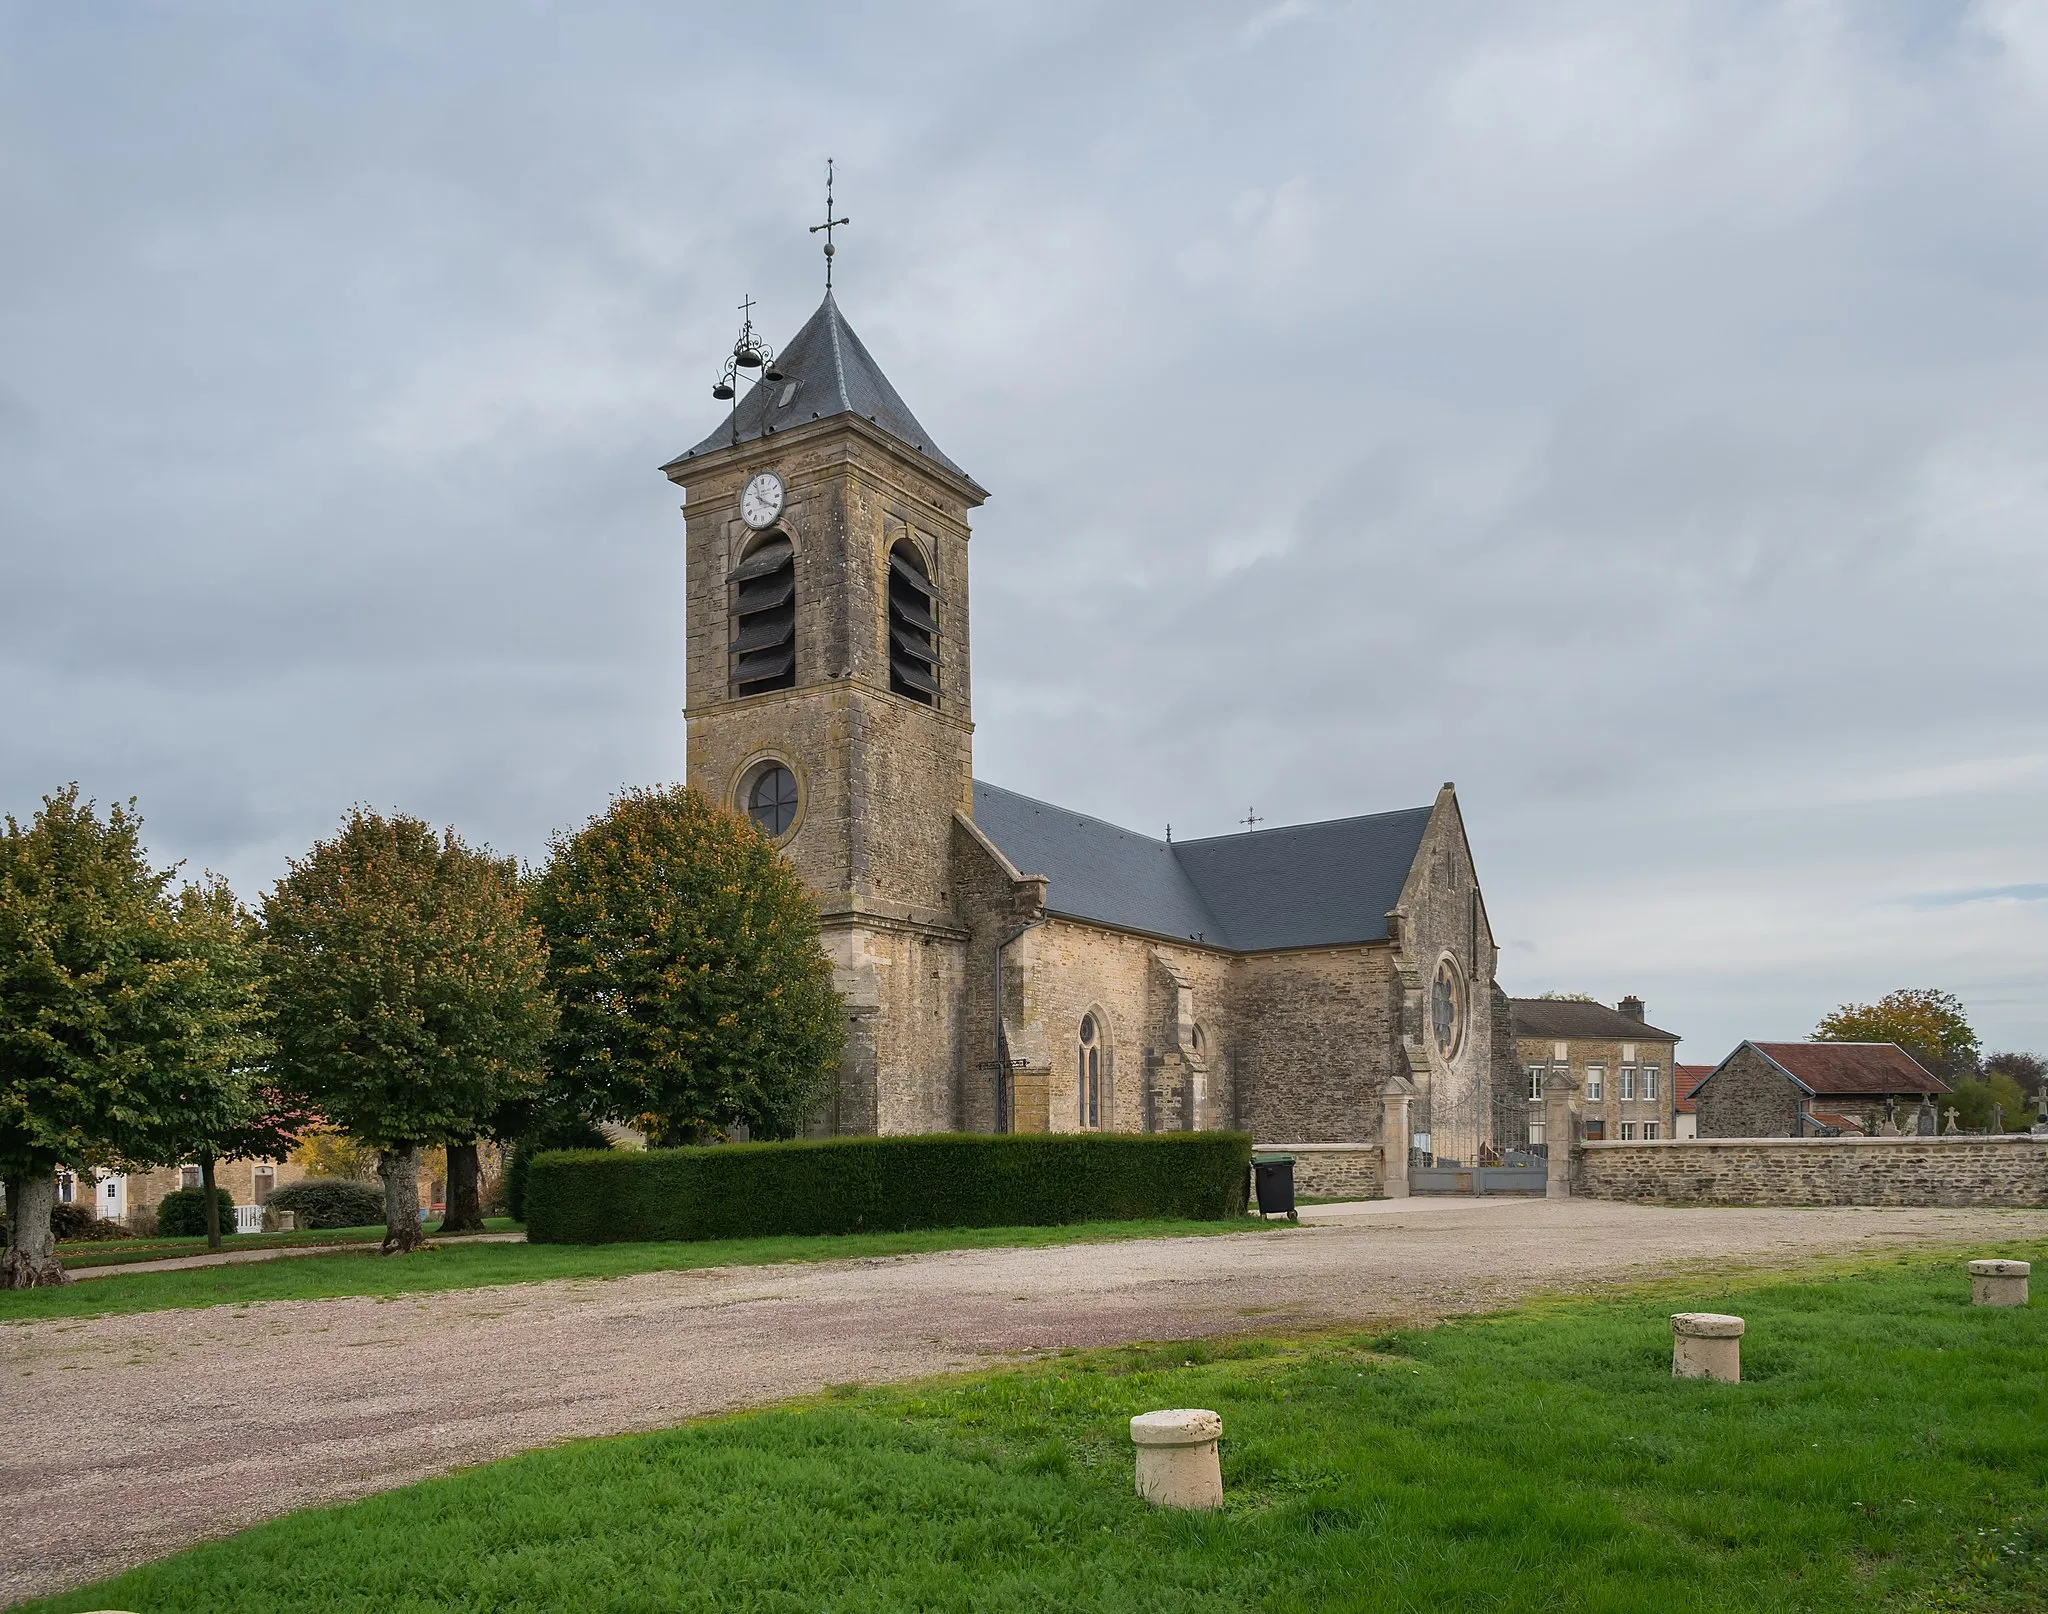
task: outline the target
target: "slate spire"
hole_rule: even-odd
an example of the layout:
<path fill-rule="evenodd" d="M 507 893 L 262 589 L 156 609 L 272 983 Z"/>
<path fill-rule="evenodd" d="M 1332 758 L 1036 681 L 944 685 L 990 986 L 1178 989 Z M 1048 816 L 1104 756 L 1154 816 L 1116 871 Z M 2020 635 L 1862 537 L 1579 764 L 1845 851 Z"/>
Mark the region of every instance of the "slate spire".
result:
<path fill-rule="evenodd" d="M 818 309 L 775 358 L 782 381 L 761 381 L 711 433 L 663 470 L 702 455 L 835 415 L 852 414 L 867 420 L 910 450 L 972 484 L 969 474 L 938 449 L 845 318 L 829 289 Z"/>

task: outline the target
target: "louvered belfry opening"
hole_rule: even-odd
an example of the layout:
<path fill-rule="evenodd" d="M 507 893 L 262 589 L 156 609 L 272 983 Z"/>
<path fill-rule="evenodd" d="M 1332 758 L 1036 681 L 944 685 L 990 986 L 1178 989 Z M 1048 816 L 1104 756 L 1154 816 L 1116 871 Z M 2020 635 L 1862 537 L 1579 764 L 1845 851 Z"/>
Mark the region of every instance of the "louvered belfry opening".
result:
<path fill-rule="evenodd" d="M 741 697 L 795 686 L 794 628 L 795 620 L 793 545 L 785 535 L 769 532 L 727 578 L 734 589 L 731 674 L 734 693 Z"/>
<path fill-rule="evenodd" d="M 890 691 L 932 706 L 939 698 L 936 597 L 916 548 L 907 541 L 899 541 L 890 552 L 889 579 Z"/>

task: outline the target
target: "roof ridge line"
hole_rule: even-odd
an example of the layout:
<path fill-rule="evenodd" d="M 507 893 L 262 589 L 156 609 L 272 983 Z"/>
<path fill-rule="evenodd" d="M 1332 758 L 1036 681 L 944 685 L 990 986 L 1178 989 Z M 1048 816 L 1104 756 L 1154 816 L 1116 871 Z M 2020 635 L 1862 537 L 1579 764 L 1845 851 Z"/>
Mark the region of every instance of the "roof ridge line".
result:
<path fill-rule="evenodd" d="M 855 413 L 846 382 L 844 358 L 839 333 L 841 316 L 835 299 L 828 288 L 825 299 L 830 312 L 827 321 L 827 331 L 830 341 L 835 380 L 837 384 L 841 411 Z"/>
<path fill-rule="evenodd" d="M 1353 815 L 1323 820 L 1306 821 L 1259 830 L 1227 832 L 1170 843 L 1176 847 L 1202 845 L 1211 842 L 1236 842 L 1253 837 L 1285 833 L 1298 830 L 1309 829 L 1434 811 L 1433 805 L 1420 806 Z"/>

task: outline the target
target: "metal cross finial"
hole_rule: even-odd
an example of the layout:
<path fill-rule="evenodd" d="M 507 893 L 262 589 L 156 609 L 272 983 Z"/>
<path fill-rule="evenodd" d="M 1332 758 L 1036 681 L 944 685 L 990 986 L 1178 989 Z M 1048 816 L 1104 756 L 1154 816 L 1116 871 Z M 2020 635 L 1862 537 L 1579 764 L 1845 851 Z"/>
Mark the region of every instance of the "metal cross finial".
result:
<path fill-rule="evenodd" d="M 743 314 L 746 323 L 750 328 L 751 322 L 751 309 L 755 304 L 749 293 L 744 297 L 743 302 L 739 307 Z"/>
<path fill-rule="evenodd" d="M 1254 808 L 1248 807 L 1247 816 L 1239 821 L 1245 825 L 1248 833 L 1260 822 L 1264 821 L 1261 815 L 1257 815 Z"/>
<path fill-rule="evenodd" d="M 828 173 L 825 222 L 816 226 L 809 227 L 809 233 L 823 233 L 827 236 L 823 249 L 826 262 L 826 289 L 829 294 L 832 288 L 833 259 L 835 254 L 832 232 L 835 227 L 849 225 L 851 219 L 844 217 L 834 218 L 833 213 L 834 204 L 833 197 L 834 163 L 828 158 Z"/>

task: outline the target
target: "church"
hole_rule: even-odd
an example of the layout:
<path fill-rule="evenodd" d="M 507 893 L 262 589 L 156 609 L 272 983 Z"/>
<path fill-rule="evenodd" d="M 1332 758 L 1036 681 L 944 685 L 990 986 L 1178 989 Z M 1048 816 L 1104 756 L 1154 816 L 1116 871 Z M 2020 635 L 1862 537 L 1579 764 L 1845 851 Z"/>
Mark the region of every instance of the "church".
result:
<path fill-rule="evenodd" d="M 828 284 L 824 302 L 778 355 L 745 330 L 714 396 L 735 400 L 715 430 L 661 469 L 685 494 L 687 557 L 687 746 L 689 783 L 759 824 L 815 890 L 849 1024 L 841 1086 L 815 1130 L 825 1134 L 1234 1128 L 1277 1145 L 1358 1145 L 1400 1172 L 1407 1147 L 1465 1163 L 1523 1137 L 1494 1134 L 1495 1094 L 1518 1129 L 1524 1112 L 1492 934 L 1454 788 L 1421 805 L 1201 840 L 1159 841 L 972 776 L 970 517 L 989 494 L 935 443 L 849 325 Z"/>

